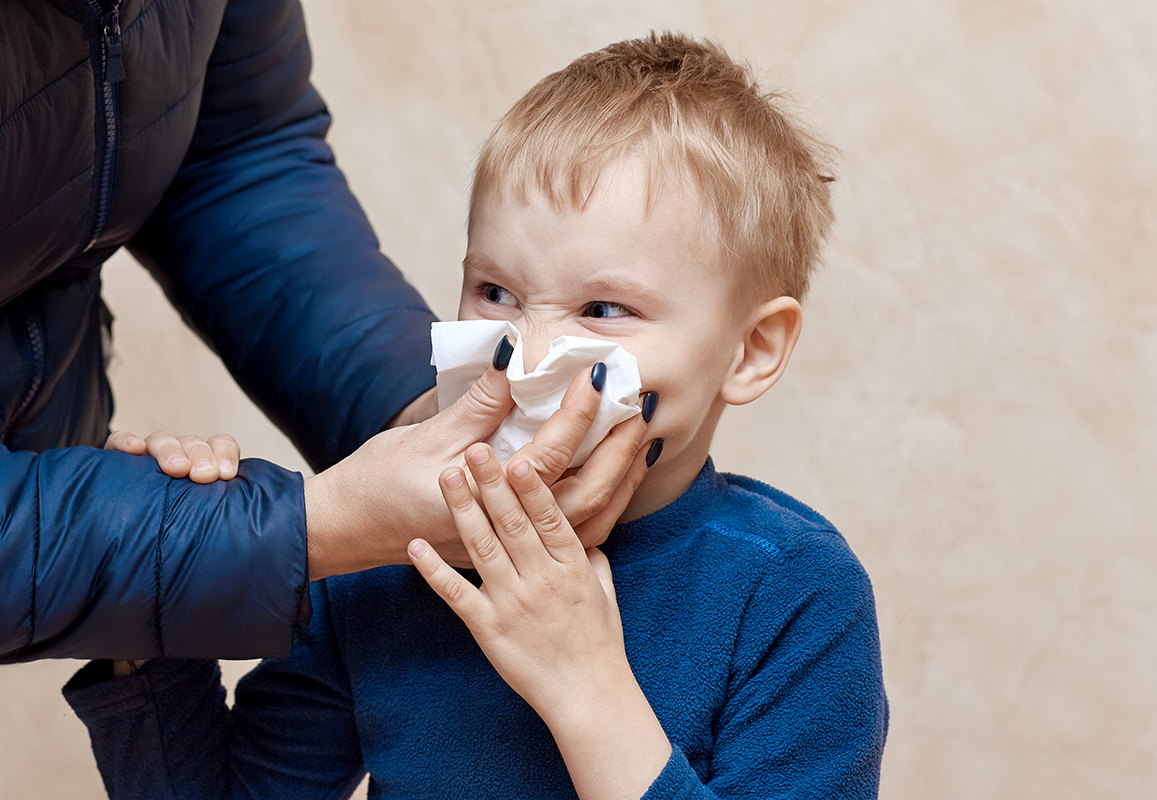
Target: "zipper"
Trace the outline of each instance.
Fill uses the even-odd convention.
[[[99,112],[103,116],[104,130],[103,152],[95,167],[100,171],[95,179],[96,193],[96,211],[93,232],[85,250],[91,249],[103,233],[107,223],[112,185],[118,132],[116,116],[116,84],[126,78],[121,45],[121,31],[119,23],[119,8],[121,0],[112,0],[108,10],[103,9],[97,0],[87,0],[87,4],[97,19],[98,33],[101,38],[101,61],[100,66],[101,88],[98,96]]]
[[[11,416],[13,420],[17,420],[38,393],[44,380],[45,364],[45,350],[42,331],[38,320],[33,312],[28,311],[24,320],[31,357],[31,373],[26,394]]]

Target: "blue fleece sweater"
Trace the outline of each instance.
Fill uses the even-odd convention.
[[[313,584],[313,620],[287,659],[266,661],[240,682],[230,713],[214,662],[157,660],[133,678],[104,681],[97,663],[84,668],[64,692],[87,726],[111,798],[336,798],[349,796],[367,770],[372,777],[369,798],[569,798],[575,791],[546,725],[494,672],[464,626],[410,567],[390,567]],[[671,758],[644,798],[875,798],[888,719],[871,585],[864,571],[833,526],[810,508],[755,480],[715,472],[710,460],[689,490],[670,506],[616,528],[603,548],[612,566],[630,665],[674,746]]]

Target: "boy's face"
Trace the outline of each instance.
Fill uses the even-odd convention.
[[[621,160],[606,169],[586,210],[556,210],[542,194],[531,192],[527,202],[482,195],[472,209],[458,318],[508,320],[520,330],[528,372],[534,368],[555,338],[567,334],[615,341],[637,357],[644,391],[657,391],[660,403],[646,435],[665,440],[662,456],[651,469],[625,517],[633,518],[669,503],[688,486],[704,462],[717,419],[725,403],[719,392],[741,351],[746,328],[744,310],[736,307],[733,282],[701,240],[703,217],[696,193],[686,188],[668,190],[646,210],[647,177],[640,163]]]

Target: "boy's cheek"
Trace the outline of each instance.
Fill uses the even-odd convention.
[[[662,393],[673,389],[681,391],[714,383],[722,384],[720,364],[726,353],[720,344],[697,341],[694,333],[688,330],[673,332],[666,330],[644,337],[617,340],[623,347],[636,356],[644,391],[656,391]]]

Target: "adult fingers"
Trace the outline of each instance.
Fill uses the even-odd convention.
[[[430,419],[428,423],[443,431],[450,441],[463,444],[485,440],[498,426],[511,410],[513,403],[505,373],[509,358],[502,343],[510,344],[505,336],[500,343],[492,364],[464,395],[448,408]]]
[[[155,459],[163,472],[171,477],[178,478],[183,478],[189,475],[191,463],[181,443],[176,436],[159,430],[146,437],[147,452]]]
[[[626,474],[613,491],[608,501],[600,511],[574,528],[579,539],[588,549],[605,541],[611,530],[626,509],[635,492],[645,476],[649,467],[648,460],[652,446],[638,451]]]
[[[432,590],[470,627],[485,610],[485,603],[479,591],[460,574],[446,563],[432,547],[422,539],[415,539],[408,545],[407,552],[412,563]]]
[[[550,489],[525,458],[515,456],[507,463],[506,470],[512,486],[544,548],[555,560],[565,563],[573,562],[585,557],[582,546],[558,505]]]
[[[495,533],[486,514],[478,504],[466,480],[465,474],[459,467],[450,467],[442,472],[439,478],[439,485],[457,531],[475,568],[485,582],[507,585],[517,578],[516,570],[502,542]]]
[[[208,443],[216,459],[219,479],[228,480],[236,476],[240,457],[240,446],[234,437],[228,434],[217,434],[209,438]]]
[[[520,574],[544,564],[549,556],[519,497],[509,483],[505,472],[490,447],[484,444],[475,444],[466,450],[465,460],[476,485],[493,529],[501,541],[514,567]],[[518,460],[523,464],[529,466],[524,458]]]
[[[136,455],[142,455],[146,453],[147,447],[145,440],[128,431],[118,430],[112,432],[106,441],[104,448]]]
[[[616,496],[628,472],[637,458],[646,433],[646,426],[639,415],[617,425],[595,449],[589,458],[578,471],[560,481],[553,487],[555,497],[571,524],[577,526],[602,513]]]
[[[591,370],[582,372],[572,380],[558,410],[554,412],[536,433],[531,442],[519,449],[518,453],[529,461],[547,484],[553,484],[569,466],[595,418],[599,405],[599,397],[602,385],[605,380],[605,365],[600,362],[594,365]]]
[[[188,473],[190,480],[196,483],[213,483],[219,476],[219,470],[216,456],[213,449],[206,440],[195,436],[181,436],[178,440],[191,465]]]

